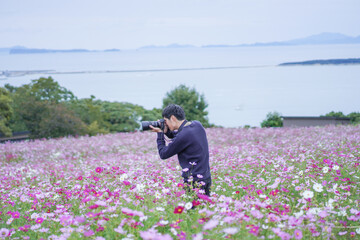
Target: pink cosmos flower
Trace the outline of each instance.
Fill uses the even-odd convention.
[[[219,223],[219,221],[215,219],[212,219],[210,220],[204,225],[203,230],[208,230],[212,229],[218,225]]]
[[[99,178],[95,176],[92,178],[96,181],[99,181]]]
[[[181,214],[183,212],[184,208],[183,206],[178,206],[174,209],[174,213],[177,214]]]
[[[171,236],[167,234],[165,235],[161,235],[163,234],[158,233],[156,229],[150,229],[146,231],[140,231],[140,237],[144,240],[151,240],[155,239],[160,240],[172,240]]]
[[[42,223],[44,219],[42,218],[37,218],[36,221],[36,223],[41,224]]]
[[[100,226],[96,229],[97,232],[102,231],[104,231],[104,227]]]
[[[99,173],[103,172],[103,168],[99,167],[97,167],[96,170],[97,173]]]
[[[79,217],[75,217],[75,221],[79,223],[81,223],[85,222],[85,218],[81,216],[77,216]]]
[[[0,229],[0,238],[4,238],[8,237],[10,231],[8,229],[4,228]]]
[[[202,199],[208,202],[213,204],[214,203],[210,198],[209,196],[201,194],[196,195],[201,199]]]
[[[89,209],[95,209],[99,207],[99,205],[95,204],[90,206],[89,205]]]
[[[303,237],[302,232],[302,231],[297,229],[294,231],[294,235],[295,239],[302,239],[302,235]]]
[[[131,185],[132,184],[128,181],[123,181],[124,185],[129,186],[127,185]]]
[[[89,231],[84,232],[84,236],[86,237],[90,237],[90,236],[94,235],[94,231],[90,229],[91,230],[87,230]]]
[[[291,235],[285,232],[281,232],[277,235],[283,240],[289,240],[293,237]]]
[[[258,226],[254,226],[250,229],[249,233],[250,233],[256,236],[259,234],[259,227]]]
[[[251,213],[255,218],[260,219],[264,217],[264,216],[260,211],[255,209],[256,210],[252,210]]]
[[[16,219],[20,217],[20,213],[18,212],[13,212],[11,213],[13,218]]]
[[[180,240],[186,240],[186,233],[182,231],[178,234],[177,235],[179,239]]]

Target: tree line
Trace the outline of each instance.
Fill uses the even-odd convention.
[[[62,86],[51,77],[35,79],[28,84],[17,87],[7,84],[2,88],[0,86],[0,135],[11,136],[13,132],[17,132],[26,131],[30,132],[30,138],[54,138],[66,136],[87,135],[94,136],[92,135],[120,132],[129,132],[134,131],[139,128],[139,121],[153,121],[162,118],[162,109],[156,108],[149,110],[139,105],[133,104],[126,102],[116,102],[104,101],[97,99],[94,95],[87,98],[79,99],[69,90]],[[171,103],[181,105],[184,109],[187,119],[192,120],[198,120],[206,127],[210,126],[206,109],[208,105],[205,99],[204,95],[200,94],[193,88],[188,87],[183,84],[167,92],[163,100],[163,108]]]
[[[280,113],[279,113],[275,111],[273,112],[269,112],[266,117],[266,119],[261,122],[261,127],[282,127],[283,125],[283,120]],[[354,125],[360,124],[360,112],[352,112],[346,115],[341,112],[342,111],[338,112],[332,111],[324,115],[319,116],[322,117],[345,117],[350,119],[350,123]]]

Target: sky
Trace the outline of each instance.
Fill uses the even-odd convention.
[[[334,32],[354,36],[360,35],[360,0],[354,0],[101,0],[0,0],[0,47],[25,46],[31,48],[70,49],[81,48],[99,50],[115,48],[122,49],[133,49],[148,45],[190,44],[197,46],[213,44],[242,44],[247,43],[281,41],[300,38],[324,32]]]

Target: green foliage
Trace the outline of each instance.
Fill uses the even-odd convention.
[[[282,127],[283,125],[283,121],[281,117],[281,114],[275,111],[267,114],[266,119],[262,122],[261,123],[261,127]]]
[[[9,121],[11,118],[13,114],[13,110],[11,104],[12,104],[12,100],[10,96],[10,93],[4,88],[0,88],[0,134],[2,134],[6,136],[11,136],[12,134],[12,132],[8,125],[9,125]]]
[[[205,100],[204,94],[200,95],[194,88],[190,88],[184,85],[180,85],[166,94],[166,96],[163,100],[163,108],[170,104],[176,104],[182,106],[185,112],[186,118],[189,120],[197,120],[201,122],[204,127],[209,127],[210,125],[207,117],[208,113],[206,109],[208,105]]]
[[[58,103],[59,102],[67,101],[76,99],[76,98],[73,93],[65,88],[60,86],[57,82],[52,79],[52,77],[47,77],[49,78],[41,78],[36,80],[32,80],[30,85],[30,95],[34,96],[37,100],[42,100],[54,102]]]
[[[350,122],[355,125],[358,124],[360,124],[360,112],[352,112],[346,116],[350,118]]]
[[[345,115],[341,112],[336,112],[332,111],[328,113],[324,116],[326,117],[346,117],[346,115]],[[323,118],[323,115],[321,115],[322,116]]]
[[[32,80],[30,84],[26,84],[19,87],[14,87],[8,84],[5,86],[11,94],[13,101],[12,107],[13,107],[15,113],[10,122],[10,127],[15,131],[30,131],[30,138],[57,137],[71,135],[82,134],[86,133],[84,125],[80,118],[76,117],[74,112],[66,108],[63,102],[70,100],[74,101],[76,98],[70,91],[62,87],[50,77],[48,78],[41,78],[36,80]]]
[[[87,134],[90,136],[94,136],[98,134],[105,134],[109,133],[109,131],[105,129],[100,127],[97,121],[96,120],[93,122],[89,125],[88,124],[87,130]]]
[[[63,104],[55,104],[51,105],[47,105],[45,110],[42,115],[38,127],[37,131],[31,131],[32,136],[36,138],[43,137],[47,138],[51,137],[53,138],[71,135],[73,136],[78,135],[82,135],[87,133],[87,129],[86,125],[82,122],[80,118],[76,117],[74,113],[70,110]]]
[[[77,99],[67,102],[68,108],[73,110],[78,117],[86,124],[88,129],[87,134],[92,136],[98,134],[103,134],[108,133],[110,128],[110,124],[106,121],[105,122],[106,117],[106,113],[101,111],[101,106],[96,104],[94,100],[95,99],[94,95],[89,98],[81,99]]]
[[[110,132],[116,132],[133,131],[139,128],[140,121],[147,121],[151,120],[153,121],[161,118],[161,110],[155,108],[152,110],[145,110],[142,106],[136,105],[129,103],[117,102],[99,101],[99,100],[95,103],[101,107],[101,111],[105,113],[105,119],[110,125]]]
[[[7,130],[11,130],[15,132],[22,131],[30,131],[30,138],[46,138],[88,134],[92,136],[98,134],[105,134],[111,132],[122,132],[133,131],[139,128],[141,121],[154,121],[162,118],[161,114],[163,110],[156,108],[149,110],[145,109],[141,106],[124,102],[112,102],[97,100],[92,96],[89,98],[77,99],[72,92],[61,86],[50,77],[33,80],[28,84],[17,87],[6,84],[4,91],[7,95],[7,104],[9,109],[13,109],[13,114],[7,116]],[[206,108],[208,106],[203,95],[199,95],[195,90],[180,84],[179,87],[170,92],[164,100],[164,106],[172,102],[183,106],[188,119],[192,119],[199,120],[205,127],[209,126]],[[6,125],[3,120],[0,125],[1,131],[5,132],[4,127]],[[1,110],[1,114],[5,114],[5,110]]]
[[[350,118],[350,122],[355,125],[358,124],[360,124],[360,112],[352,112],[347,115],[346,115],[341,112],[336,112],[332,111],[324,115],[320,115],[322,116],[331,117],[345,117]]]

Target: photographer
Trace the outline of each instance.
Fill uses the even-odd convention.
[[[162,115],[164,119],[164,126],[162,132],[161,128],[150,126],[153,132],[157,132],[157,142],[159,154],[161,159],[166,159],[171,157],[177,153],[179,162],[179,163],[183,170],[182,176],[185,184],[189,184],[196,188],[196,187],[202,189],[202,194],[210,195],[211,177],[209,162],[209,154],[207,137],[205,130],[199,121],[187,121],[185,118],[185,113],[182,107],[174,104],[170,104],[163,110]],[[165,135],[172,140],[166,147],[164,136]]]

